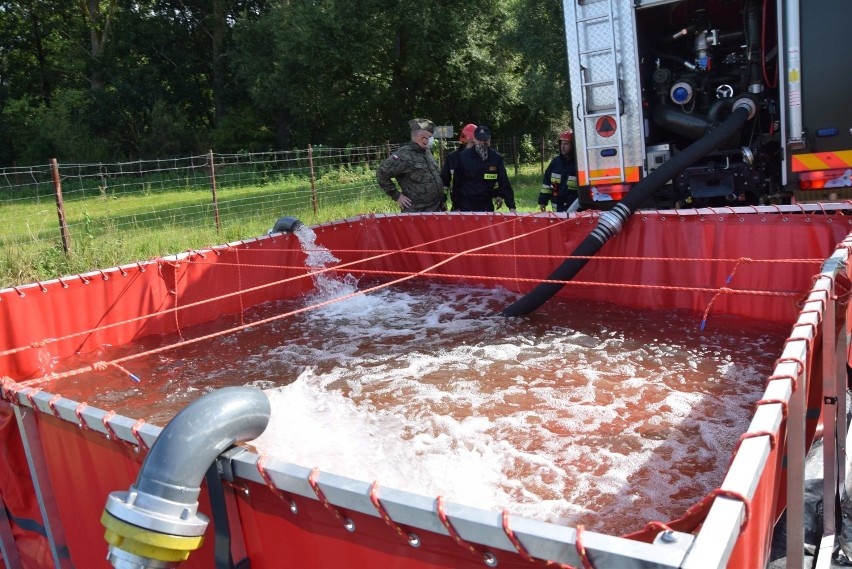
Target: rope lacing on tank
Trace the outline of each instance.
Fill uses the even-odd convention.
[[[78,420],[78,426],[85,431],[89,431],[91,429],[83,414],[84,409],[89,405],[85,402],[81,402],[75,409],[75,415]]]
[[[0,396],[2,396],[2,399],[14,404],[11,397],[12,392],[17,383],[8,376],[0,377]]]
[[[509,511],[503,510],[501,518],[504,532],[520,556],[526,561],[533,563],[540,561],[533,558],[519,540],[510,527],[509,520]],[[575,545],[577,553],[580,558],[583,565],[584,569],[594,569],[588,556],[582,541],[585,530],[584,526],[578,525],[576,529],[576,536]],[[541,560],[547,567],[557,567],[560,569],[576,569],[573,566],[548,560]]]
[[[420,538],[414,533],[407,532],[398,524],[392,519],[382,504],[378,497],[378,482],[374,481],[371,485],[370,490],[370,499],[380,516],[385,522],[390,527],[403,539],[413,547],[420,547]]]
[[[29,389],[25,395],[26,398],[33,409],[38,410],[38,408],[34,401],[34,396],[43,390],[37,387]]]
[[[806,363],[802,359],[793,357],[780,357],[775,362],[775,368],[784,363],[796,363],[796,375],[795,379],[791,378],[793,381],[797,382],[799,377],[800,377],[805,373],[806,367]],[[777,375],[772,375],[769,379],[778,379]],[[779,377],[791,377],[788,375],[782,375]],[[805,339],[799,339],[803,341]],[[795,390],[795,384],[794,386],[794,392]]]
[[[140,449],[148,450],[149,448],[147,444],[142,438],[138,431],[141,426],[145,423],[145,420],[141,418],[136,421],[131,427],[131,433],[137,442],[137,445],[134,445],[128,441],[120,438],[115,432],[110,422],[113,417],[117,415],[114,410],[110,410],[109,412],[105,413],[101,420],[103,425],[107,432],[107,438],[113,440],[121,441],[133,447],[136,452],[140,452]]]
[[[657,521],[648,523],[642,530],[623,536],[623,538],[652,543],[659,531],[678,531],[690,533],[698,529],[705,519],[717,497],[722,497],[742,502],[744,509],[743,520],[738,533],[742,534],[746,527],[750,518],[751,503],[745,495],[735,491],[718,488],[712,491],[698,503],[691,507],[682,517],[667,523]]]
[[[256,463],[256,467],[262,479],[270,490],[283,501],[288,503],[290,511],[294,514],[298,514],[298,508],[293,498],[275,485],[265,468],[265,464],[267,460],[267,455],[260,455]]]
[[[185,310],[238,295],[242,307],[242,296],[247,293],[327,272],[337,271],[369,261],[392,255],[403,254],[425,254],[447,256],[444,260],[415,273],[405,272],[361,270],[366,274],[370,273],[390,275],[397,275],[401,278],[385,284],[335,299],[328,302],[338,302],[359,294],[363,294],[416,277],[453,278],[464,277],[468,275],[430,274],[432,270],[456,258],[463,256],[501,256],[497,254],[483,252],[481,250],[554,228],[568,222],[567,218],[535,230],[500,241],[456,253],[434,252],[423,250],[425,246],[492,228],[478,228],[398,250],[359,250],[378,253],[367,258],[309,272],[244,290],[240,290],[201,301],[171,308],[154,313],[78,332],[59,338],[45,340],[0,352],[0,357],[43,346],[50,342],[56,342],[146,320],[173,312],[179,334],[180,326],[177,317],[177,310]],[[610,283],[573,281],[554,281],[552,282],[577,286],[612,287],[665,291],[708,292],[716,293],[705,314],[704,321],[716,298],[721,294],[743,294],[765,296],[792,296],[797,293],[763,291],[653,285],[633,285],[626,283]],[[158,353],[189,344],[240,331],[249,326],[255,326],[291,316],[300,312],[324,306],[325,302],[316,305],[249,324],[245,324],[215,333],[190,340],[181,339],[178,343],[116,359],[108,363],[138,382],[139,378],[118,364],[122,362]],[[30,385],[95,371],[96,367],[90,366],[25,382],[23,385]],[[677,262],[681,261],[693,263],[700,259],[643,258],[635,257],[596,257],[597,261],[605,260],[612,261],[631,260]],[[820,261],[808,259],[792,259],[786,261],[793,263],[812,263]],[[542,258],[559,257],[551,255],[522,255],[518,258]],[[530,279],[515,277],[516,282],[540,282],[540,278]],[[501,277],[480,277],[484,280],[502,280]],[[520,218],[511,218],[498,224],[512,223]],[[771,262],[767,260],[749,260],[749,262]],[[141,263],[137,263],[140,271],[146,270]],[[158,268],[162,266],[163,260],[158,260]],[[254,266],[237,263],[241,267]],[[229,250],[238,251],[233,246]],[[747,260],[740,259],[739,264]]]
[[[139,418],[131,427],[131,433],[136,440],[138,444],[134,447],[137,452],[141,449],[149,450],[148,444],[144,440],[138,430],[147,422],[143,418]]]
[[[63,397],[58,394],[54,394],[48,402],[48,407],[56,418],[62,420],[62,418],[56,407],[56,403]]]
[[[806,337],[788,337],[785,341],[785,346],[791,342],[802,341],[806,342],[808,347],[808,352],[810,352],[813,346],[813,343],[818,333],[817,328],[821,320],[821,314],[817,311],[810,311],[804,312],[804,311],[799,313],[801,315],[807,313],[815,313],[819,315],[816,323],[812,322],[797,322],[792,326],[792,330],[796,330],[798,328],[807,328],[810,332],[810,336]]]
[[[355,524],[351,519],[343,515],[341,511],[333,506],[326,497],[322,490],[320,489],[316,480],[320,472],[318,467],[315,467],[311,472],[308,478],[308,481],[315,494],[322,504],[344,527],[348,531],[353,532],[355,529]]]
[[[780,404],[782,407],[782,421],[785,421],[787,419],[789,407],[789,402],[785,400],[781,399],[762,399],[755,403],[755,407],[756,406],[776,404]]]
[[[684,263],[704,262],[718,264],[730,262],[741,264],[785,264],[820,265],[825,259],[819,258],[772,259],[733,258],[667,257],[630,256],[572,255],[571,259],[580,259],[602,261],[642,261]],[[395,254],[418,255],[427,255],[435,257],[458,256],[459,252],[438,251],[415,248],[434,243],[429,242],[402,249],[376,249],[360,248],[356,249],[334,248],[334,254],[370,254],[379,256],[369,258],[364,261]],[[565,254],[515,254],[516,259],[565,260]],[[248,268],[305,269],[305,265],[261,264],[244,263],[240,266]],[[463,252],[465,257],[476,258],[495,258],[504,259],[508,256],[504,253],[488,253],[473,250]],[[359,260],[318,270],[317,273],[336,270],[349,267],[363,261]],[[521,237],[526,237],[549,227],[521,234],[516,237],[508,238],[504,241],[514,241]],[[321,252],[325,249],[303,249],[304,253]],[[217,266],[236,266],[236,263],[217,263]],[[192,264],[207,264],[193,260]],[[492,244],[503,244],[502,240]]]
[[[728,470],[733,463],[740,448],[745,440],[762,437],[769,437],[770,443],[770,450],[774,451],[777,444],[777,433],[765,430],[761,431],[747,432],[741,435],[734,447],[728,465]]]
[[[117,414],[114,410],[110,410],[102,417],[101,421],[107,432],[107,438],[114,440],[120,440],[116,433],[114,431],[109,421]]]
[[[462,539],[446,515],[443,495],[436,498],[436,513],[440,521],[456,544],[468,550],[475,556],[481,558],[486,565],[495,566],[497,562],[493,553],[486,551],[480,551],[470,543]]]

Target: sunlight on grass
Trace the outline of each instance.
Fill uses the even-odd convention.
[[[3,253],[0,263],[0,288],[47,280],[65,275],[73,275],[206,247],[253,238],[265,234],[280,216],[293,216],[310,225],[367,214],[397,212],[397,206],[376,186],[374,170],[363,166],[341,167],[322,173],[315,181],[316,213],[310,180],[304,176],[289,175],[263,181],[260,185],[220,189],[217,195],[220,228],[217,232],[212,195],[209,188],[194,187],[120,194],[94,193],[83,199],[66,201],[65,214],[70,236],[69,253],[63,251],[56,206],[43,196],[0,204],[0,243]],[[539,164],[521,166],[517,175],[509,168],[519,211],[535,211],[541,176]]]

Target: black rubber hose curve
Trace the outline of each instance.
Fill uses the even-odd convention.
[[[610,238],[619,232],[623,223],[628,219],[645,200],[665,184],[691,165],[714,150],[721,144],[738,132],[749,118],[748,108],[740,107],[706,135],[689,146],[683,151],[664,163],[635,185],[619,203],[611,211],[603,213],[597,226],[577,247],[566,260],[547,277],[546,281],[570,281],[585,265],[589,259],[584,257],[594,256]],[[520,316],[528,314],[536,310],[565,286],[563,282],[542,282],[526,295],[500,312],[502,316]]]

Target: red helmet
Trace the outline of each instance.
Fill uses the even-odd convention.
[[[574,138],[574,136],[573,131],[569,129],[565,131],[559,135],[559,141],[569,141],[573,142]]]
[[[471,140],[473,140],[474,136],[474,132],[476,128],[476,125],[471,123],[464,126],[461,131],[459,139],[461,143],[465,143]]]

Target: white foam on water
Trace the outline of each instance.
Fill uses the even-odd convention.
[[[698,332],[698,314],[678,316],[626,312],[620,307],[557,300],[543,317],[513,320],[494,315],[515,296],[506,290],[423,283],[404,289],[386,289],[331,304],[306,315],[299,331],[298,350],[286,341],[269,353],[272,362],[307,356],[303,373],[293,383],[267,390],[274,409],[270,428],[253,444],[259,451],[299,464],[400,489],[490,509],[504,509],[536,519],[573,524],[582,523],[597,530],[623,534],[640,528],[649,520],[676,517],[721,483],[731,448],[746,426],[770,362],[746,355],[746,361],[736,362],[731,348],[745,340],[738,329]],[[776,338],[756,332],[745,337],[768,355]],[[355,291],[354,279],[331,293],[342,297]],[[328,300],[316,291],[309,302]],[[729,333],[741,334],[737,341],[729,341]],[[670,339],[658,331],[670,327]]]
[[[112,369],[58,385],[57,392],[86,401],[162,424],[201,393],[229,385],[253,385],[266,391],[274,408],[269,429],[252,444],[259,451],[293,463],[412,492],[488,509],[507,509],[516,514],[617,535],[640,529],[647,521],[675,519],[721,484],[733,446],[746,429],[776,354],[780,354],[787,331],[737,319],[712,315],[707,331],[700,331],[700,313],[635,311],[618,305],[554,298],[527,318],[503,318],[497,313],[518,297],[505,289],[419,281],[358,294],[373,284],[331,274],[314,275],[315,289],[300,298],[255,307],[244,315],[247,322],[322,303],[322,307],[203,344],[194,344],[133,362],[133,369],[144,381],[137,385]],[[299,227],[311,268],[328,267],[339,261],[315,243],[315,234]],[[140,343],[89,356],[98,360],[146,350],[178,339],[150,337]],[[183,330],[186,338],[204,335],[207,327]],[[210,323],[211,330],[230,325]]]

